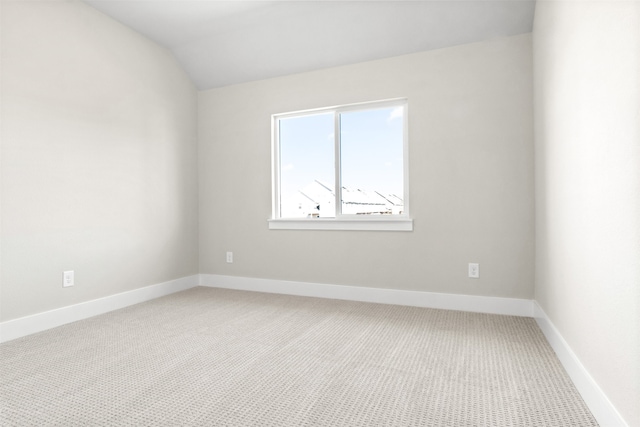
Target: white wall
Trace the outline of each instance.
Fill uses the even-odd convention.
[[[220,88],[199,93],[200,269],[203,273],[385,288],[520,298],[533,298],[534,213],[533,198],[532,84],[531,34],[495,40]],[[271,115],[276,113],[406,96],[409,100],[410,188],[414,232],[312,231],[268,230],[267,221],[271,213]],[[468,262],[481,263],[481,279],[467,279]],[[225,251],[234,251],[234,264],[225,263]]]
[[[630,426],[640,426],[640,235],[640,3],[628,1],[576,1],[572,2],[538,1],[536,10],[534,34],[536,185],[536,277],[535,298],[586,368]]]
[[[2,230],[1,321],[13,319],[197,273],[197,255],[196,90],[169,52],[79,1],[2,1]],[[62,270],[75,270],[76,287],[62,289]]]

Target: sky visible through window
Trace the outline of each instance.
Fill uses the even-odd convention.
[[[374,190],[386,194],[394,194],[401,198],[403,197],[403,130],[402,107],[341,113],[341,146],[342,186],[351,189]]]
[[[403,106],[391,107],[340,113],[341,159],[342,186],[350,190],[375,191],[385,195],[393,194],[403,199]],[[282,206],[300,199],[301,192],[317,180],[335,192],[335,164],[334,113],[326,113],[279,119],[280,155],[280,193]]]

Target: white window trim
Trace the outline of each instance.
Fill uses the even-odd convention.
[[[299,219],[272,219],[268,220],[270,230],[344,230],[367,231],[413,231],[413,220],[409,218],[377,219],[365,218],[367,219],[349,219],[317,218],[312,219],[303,218]]]
[[[408,101],[405,97],[381,101],[367,102],[277,114],[272,115],[272,217],[268,221],[269,229],[278,230],[288,229],[305,230],[373,230],[396,231],[413,231],[413,221],[410,217],[409,196],[409,167],[408,144]],[[403,178],[404,190],[403,194],[404,210],[403,214],[386,217],[374,217],[366,215],[351,215],[338,212],[341,208],[342,189],[340,167],[340,132],[335,132],[335,181],[336,189],[335,193],[336,218],[280,218],[280,162],[279,131],[278,120],[314,114],[333,113],[335,121],[334,128],[339,129],[339,114],[344,112],[393,107],[394,106],[404,106],[403,123]]]

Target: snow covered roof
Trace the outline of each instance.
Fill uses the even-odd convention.
[[[348,188],[343,186],[342,191],[342,212],[346,214],[376,214],[399,213],[404,205],[403,200],[395,194],[386,194],[376,191]],[[317,180],[313,181],[298,192],[317,206],[329,206],[334,205],[335,195],[331,187]]]

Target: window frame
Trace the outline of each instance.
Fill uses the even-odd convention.
[[[409,201],[409,170],[408,139],[408,98],[396,98],[385,100],[350,104],[283,113],[273,114],[271,119],[272,135],[271,153],[272,173],[272,216],[268,221],[270,229],[329,230],[370,230],[413,231],[413,221],[410,216]],[[340,114],[348,112],[373,110],[403,106],[403,213],[388,216],[376,215],[342,214],[341,142],[340,121]],[[331,113],[334,117],[334,142],[335,204],[336,210],[335,217],[329,218],[280,218],[280,178],[281,174],[279,124],[280,119],[285,119]]]

